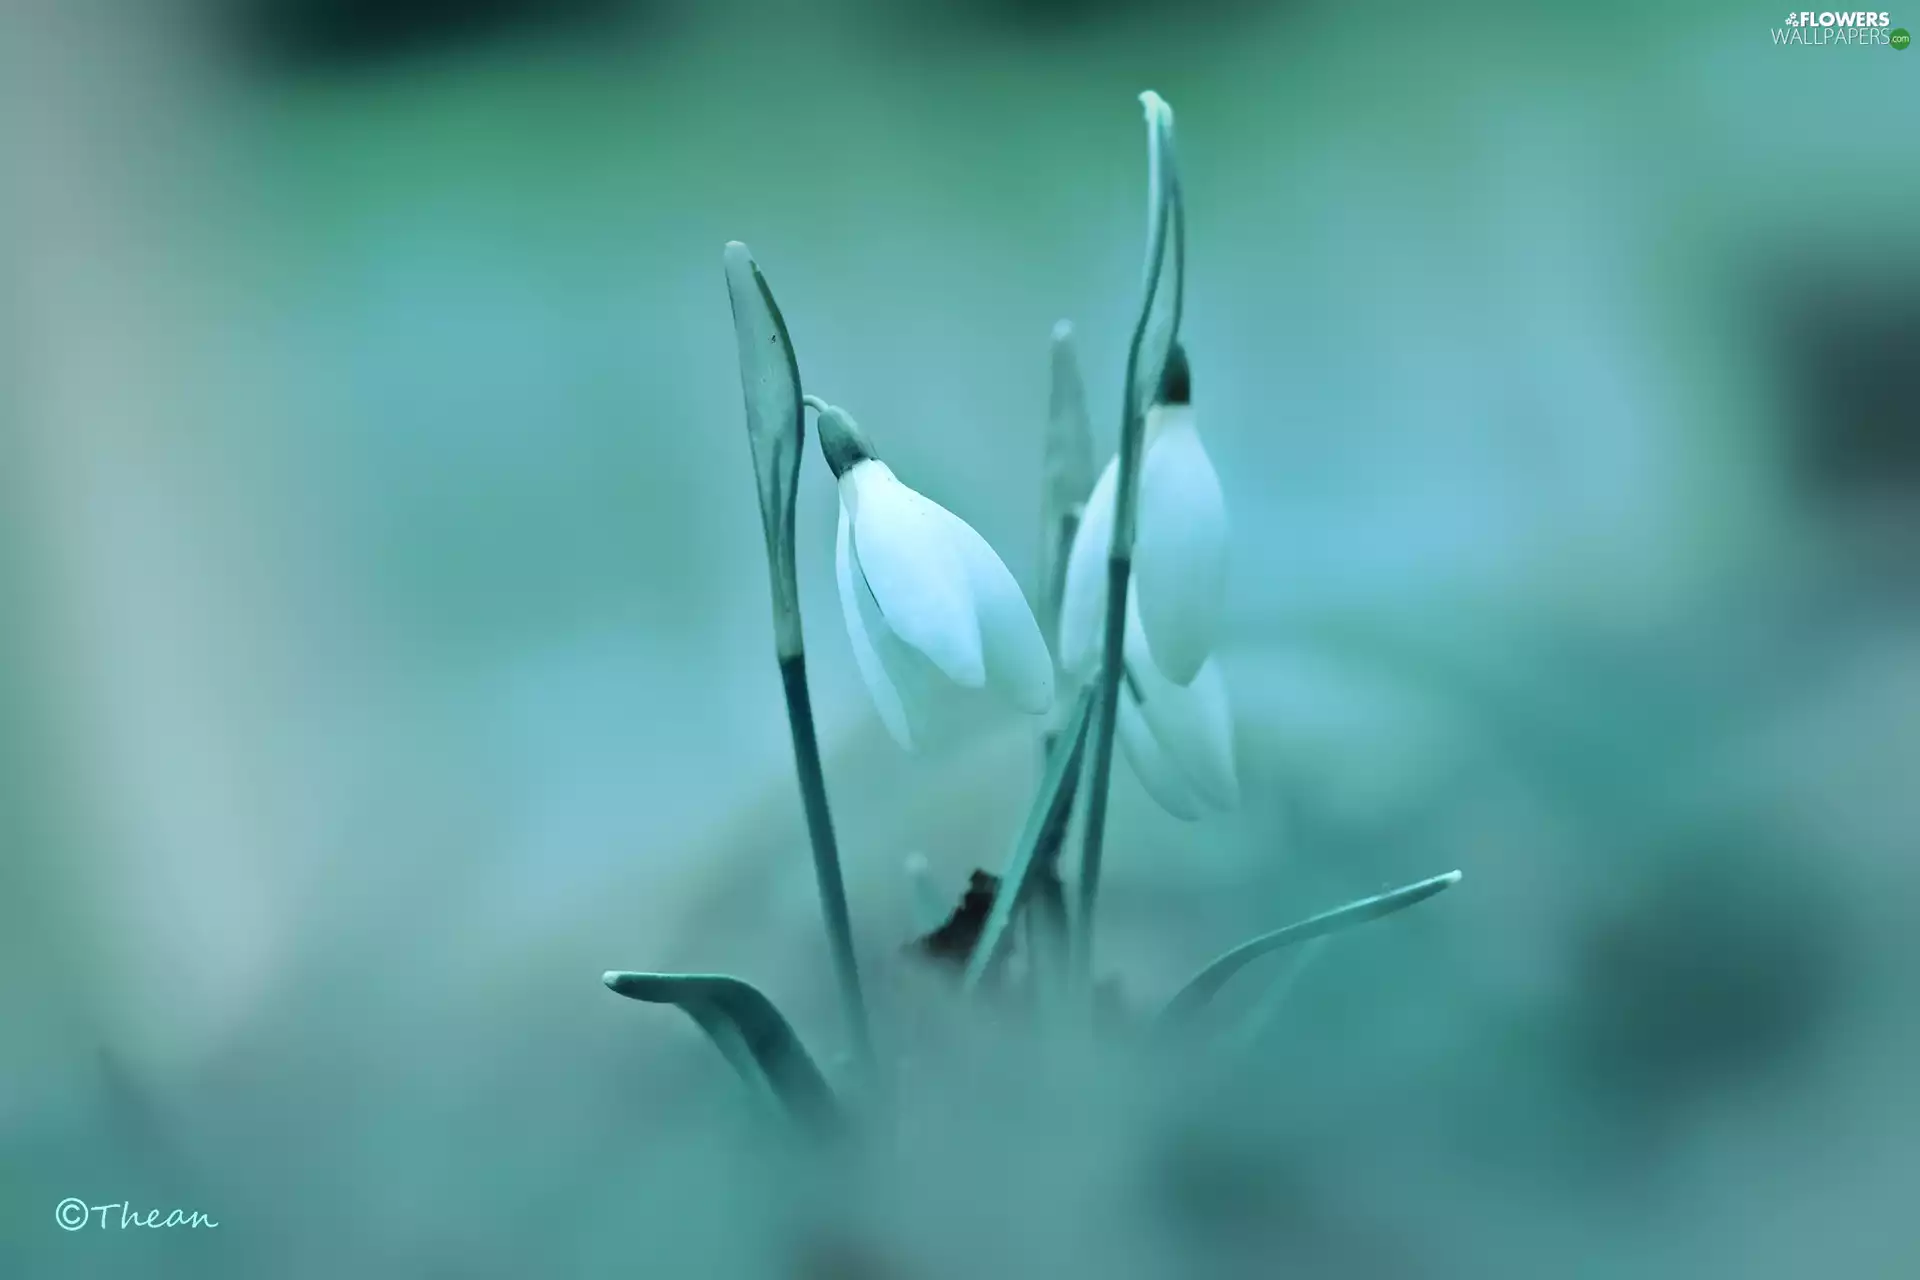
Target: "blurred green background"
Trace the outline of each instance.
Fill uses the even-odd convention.
[[[1914,975],[1920,914],[1920,266],[1915,259],[1920,53],[1776,46],[1772,6],[1268,5],[1249,0],[547,0],[6,0],[0,32],[0,1276],[763,1275],[738,1225],[737,1098],[690,1026],[601,989],[606,967],[731,970],[763,982],[828,1057],[837,1033],[779,694],[720,245],[746,239],[782,301],[809,386],[855,413],[902,477],[963,515],[1032,580],[1050,325],[1076,322],[1105,456],[1137,286],[1145,172],[1137,91],[1158,88],[1177,108],[1191,234],[1188,324],[1201,422],[1235,521],[1225,666],[1239,722],[1243,810],[1195,828],[1165,818],[1118,768],[1101,962],[1148,1001],[1240,936],[1399,881],[1462,866],[1460,890],[1337,944],[1304,975],[1256,1098],[1208,1130],[1245,1159],[1196,1193],[1207,1244],[1163,1254],[1071,1171],[1161,1159],[1105,1129],[1022,1129],[1034,1184],[985,1164],[927,1192],[947,1229],[997,1223],[994,1262],[940,1252],[901,1275],[1920,1276]],[[918,849],[954,891],[1017,830],[1034,747],[1019,728],[932,762],[893,752],[854,675],[831,582],[832,489],[810,456],[800,496],[801,575],[815,693],[856,916],[873,966],[910,933],[900,859]],[[62,1197],[209,1212],[217,1232],[60,1231],[50,1219]]]

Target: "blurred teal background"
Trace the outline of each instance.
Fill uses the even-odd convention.
[[[1227,1245],[1165,1256],[1131,1246],[1142,1221],[1047,1181],[1024,1204],[1046,1230],[978,1210],[1004,1173],[939,1185],[948,1220],[1002,1223],[1007,1257],[926,1259],[902,1275],[1905,1276],[1920,1274],[1915,925],[1920,925],[1920,266],[1915,259],[1920,53],[1776,46],[1771,6],[1101,4],[1096,0],[373,2],[354,0],[7,0],[0,28],[0,1276],[760,1275],[714,1187],[741,1196],[735,1097],[691,1027],[602,990],[607,967],[724,970],[761,980],[829,1055],[836,1031],[777,678],[720,245],[748,241],[787,313],[808,386],[853,411],[902,477],[963,515],[1032,580],[1050,325],[1076,322],[1105,457],[1136,294],[1145,173],[1137,91],[1156,87],[1178,110],[1191,239],[1188,325],[1202,425],[1235,521],[1225,666],[1239,717],[1243,810],[1195,828],[1165,818],[1118,768],[1102,962],[1149,1001],[1238,937],[1392,883],[1462,866],[1464,886],[1392,923],[1341,939],[1304,976],[1271,1067],[1225,1137],[1254,1151],[1228,1189],[1199,1194]],[[1003,857],[1034,763],[1019,728],[931,763],[893,752],[853,673],[831,580],[832,488],[809,456],[800,494],[801,583],[828,774],[866,957],[879,967],[910,931],[901,857],[923,850],[948,887]],[[52,1208],[64,1197],[210,1212],[218,1232],[58,1231]],[[1058,1172],[1109,1148],[1070,1131],[1028,1131],[1024,1163]]]

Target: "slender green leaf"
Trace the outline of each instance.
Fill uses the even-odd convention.
[[[1191,979],[1166,1005],[1156,1019],[1156,1027],[1163,1030],[1180,1027],[1207,1005],[1229,980],[1250,963],[1274,951],[1389,915],[1426,899],[1458,883],[1462,874],[1456,870],[1374,896],[1358,900],[1248,941],[1219,956]]]
[[[1325,936],[1309,941],[1292,950],[1281,962],[1281,969],[1269,978],[1265,989],[1253,1006],[1240,1021],[1229,1038],[1229,1047],[1243,1054],[1251,1053],[1263,1044],[1278,1021],[1280,1013],[1305,970],[1329,941]]]
[[[1057,859],[1043,850],[1037,857],[1025,911],[1027,945],[1035,1007],[1043,1018],[1051,1015],[1049,1011],[1063,1006],[1070,990],[1067,980],[1070,931],[1065,886],[1058,872]],[[1068,784],[1071,788],[1077,781],[1077,771],[1069,775]]]
[[[1096,482],[1093,443],[1084,382],[1075,349],[1072,324],[1062,319],[1051,334],[1051,372],[1048,423],[1044,440],[1039,607],[1041,628],[1051,644],[1056,640],[1066,561],[1080,514]]]
[[[1092,991],[1092,938],[1103,859],[1115,729],[1119,706],[1121,656],[1137,516],[1139,479],[1144,445],[1144,409],[1138,389],[1149,380],[1154,385],[1177,333],[1172,316],[1165,327],[1165,346],[1144,351],[1167,251],[1170,222],[1177,217],[1173,206],[1179,195],[1172,162],[1173,111],[1156,92],[1142,93],[1148,132],[1148,232],[1140,309],[1129,344],[1124,377],[1113,530],[1108,559],[1107,604],[1088,772],[1086,813],[1071,960],[1072,975],[1088,991]]]
[[[723,259],[736,336],[747,426],[752,452],[769,563],[776,645],[817,880],[837,980],[855,1055],[877,1077],[830,810],[826,797],[805,672],[803,639],[796,579],[794,523],[798,474],[804,441],[803,395],[796,357],[783,316],[766,281],[746,245],[736,241],[726,244]]]
[[[814,1132],[832,1132],[841,1124],[840,1108],[834,1094],[790,1024],[769,999],[749,983],[726,975],[683,975],[616,971],[604,974],[603,981],[614,992],[639,1001],[677,1006],[701,1028],[753,1091],[768,1090],[802,1127]]]
[[[1095,690],[1090,686],[1082,691],[1032,801],[1028,817],[1001,877],[994,906],[968,964],[963,986],[969,990],[975,989],[996,960],[1001,949],[1009,939],[1009,926],[1028,892],[1042,860],[1038,853],[1044,847],[1059,848],[1062,832],[1071,815],[1074,788],[1068,782],[1077,773],[1086,737]]]
[[[746,245],[736,241],[727,243],[723,259],[736,336],[745,410],[769,562],[778,655],[785,658],[802,652],[796,573],[794,526],[797,484],[805,433],[800,372],[785,321],[766,281]]]
[[[1064,319],[1056,323],[1051,334],[1049,417],[1044,454],[1044,475],[1047,488],[1046,505],[1055,513],[1067,511],[1086,500],[1096,479],[1092,434],[1084,382],[1078,360],[1072,323]]]
[[[1037,619],[1051,648],[1057,649],[1066,567],[1084,509],[1096,481],[1092,434],[1084,381],[1077,356],[1072,323],[1062,318],[1052,329],[1048,423],[1044,441],[1039,593]],[[1025,920],[1036,1011],[1059,1000],[1066,975],[1069,931],[1064,885],[1058,873],[1059,854],[1071,823],[1063,821],[1039,849]],[[1051,720],[1040,738],[1039,771],[1043,780],[1059,746],[1058,722]],[[1067,779],[1069,813],[1078,784],[1079,770],[1070,768]],[[1055,663],[1056,682],[1064,676]]]
[[[1057,649],[1067,564],[1087,500],[1096,481],[1092,436],[1084,383],[1073,340],[1073,325],[1064,319],[1056,323],[1051,336],[1051,377],[1048,422],[1044,439],[1039,566],[1036,618],[1050,647]],[[1040,741],[1040,772],[1043,777],[1058,738],[1058,722],[1051,717]]]

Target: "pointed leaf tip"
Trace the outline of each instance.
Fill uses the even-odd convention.
[[[842,1123],[837,1099],[792,1027],[771,1000],[749,983],[726,975],[678,974],[608,971],[602,981],[618,994],[644,1002],[675,1005],[694,1021],[752,1089],[769,1089],[798,1123],[817,1132],[829,1132]]]
[[[659,975],[636,972],[609,971],[603,975],[603,983],[614,993],[630,999],[650,1003],[678,1003],[674,990],[669,984],[674,980],[670,975]]]
[[[1462,872],[1455,870],[1344,905],[1252,939],[1222,954],[1195,975],[1163,1008],[1156,1021],[1164,1031],[1179,1027],[1205,1006],[1232,977],[1255,960],[1274,951],[1390,915],[1436,895],[1460,881]]]
[[[1057,563],[1069,548],[1057,545],[1062,521],[1086,503],[1096,477],[1091,427],[1086,404],[1085,388],[1076,353],[1073,324],[1064,319],[1055,324],[1051,337],[1049,409],[1043,456],[1044,483],[1042,503],[1043,543],[1043,581],[1052,584],[1063,566]],[[1054,632],[1057,603],[1049,601],[1044,622],[1050,635]]]
[[[784,658],[802,652],[794,547],[795,498],[805,428],[799,370],[787,326],[765,278],[744,242],[730,241],[722,254],[736,340],[745,414],[769,560],[778,653]]]

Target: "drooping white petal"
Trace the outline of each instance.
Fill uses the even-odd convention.
[[[1063,588],[1058,641],[1061,669],[1079,676],[1089,676],[1099,664],[1106,595],[1107,565],[1111,546],[1118,478],[1116,456],[1102,472],[1086,504],[1068,558]]]
[[[1139,705],[1143,721],[1194,791],[1211,808],[1230,811],[1240,802],[1232,733],[1231,709],[1218,660],[1210,658],[1190,685],[1180,686],[1143,671],[1136,677],[1144,696]]]
[[[996,699],[984,688],[970,689],[957,685],[919,650],[907,644],[891,630],[863,575],[857,541],[849,539],[849,565],[862,625],[888,685],[894,692],[906,730],[905,738],[895,732],[895,739],[911,752],[936,754],[963,741],[970,733],[991,722]],[[876,692],[876,704],[885,719],[885,709]]]
[[[1195,821],[1201,816],[1202,806],[1178,768],[1163,750],[1146,723],[1131,693],[1122,685],[1115,728],[1119,746],[1132,771],[1152,798],[1171,815],[1184,821]]]
[[[886,628],[862,576],[855,569],[852,558],[850,517],[842,505],[836,539],[836,573],[843,614],[857,668],[882,721],[897,744],[910,751],[915,748],[914,736],[902,699],[875,644],[874,632]]]
[[[884,463],[870,460],[858,463],[840,479],[843,501],[851,516],[854,558],[888,627],[901,641],[923,654],[955,684],[977,689],[985,683],[985,665],[979,619],[966,563],[953,535],[951,513],[898,481]]]
[[[954,683],[921,652],[907,644],[891,630],[864,576],[857,542],[851,535],[852,517],[843,513],[842,526],[848,531],[836,541],[836,562],[843,607],[857,666],[888,732],[906,751],[937,755],[962,743],[1006,714],[1000,706],[1004,696],[992,688],[966,689]]]
[[[1150,412],[1149,443],[1143,463],[1133,569],[1141,618],[1158,667],[1177,686],[1194,681],[1214,646],[1223,605],[1226,561],[1227,522],[1224,499],[1217,474],[1196,431],[1190,406],[1158,406]]]
[[[959,517],[936,505],[935,509],[950,522],[951,537],[965,565],[977,613],[988,687],[1024,712],[1038,715],[1052,708],[1054,697],[1053,659],[1027,601],[1010,571],[981,535]]]
[[[1129,696],[1137,701],[1141,721],[1193,794],[1208,807],[1222,809],[1236,808],[1239,798],[1231,708],[1218,659],[1208,658],[1189,685],[1177,685],[1161,673],[1144,629],[1138,590],[1130,592],[1125,647]]]

